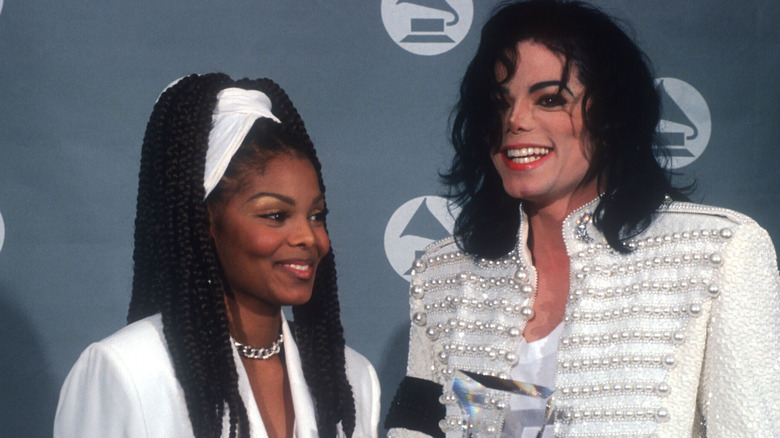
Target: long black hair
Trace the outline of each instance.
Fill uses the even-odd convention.
[[[462,80],[459,100],[453,112],[451,138],[455,153],[451,167],[441,176],[450,189],[450,197],[463,208],[454,226],[459,245],[466,251],[482,257],[497,258],[509,252],[515,245],[520,216],[519,207],[521,200],[508,196],[490,157],[491,152],[500,145],[502,137],[502,117],[501,84],[496,77],[496,66],[501,65],[508,74],[504,81],[510,80],[515,71],[516,43],[530,39],[565,57],[562,84],[574,70],[585,89],[582,107],[584,125],[591,144],[590,167],[586,178],[596,178],[602,195],[595,213],[595,222],[613,248],[622,252],[629,251],[622,243],[648,226],[654,213],[668,195],[678,199],[687,199],[682,191],[672,186],[670,174],[658,163],[666,153],[656,138],[656,127],[660,118],[660,100],[646,56],[612,18],[596,8],[578,1],[550,0],[532,0],[501,4],[483,28],[479,47]]]
[[[309,160],[317,172],[320,188],[325,193],[320,164],[300,116],[284,91],[270,79],[233,81],[228,75],[216,73],[184,77],[160,96],[149,120],[143,142],[135,227],[133,294],[127,319],[129,323],[161,312],[165,337],[177,377],[183,389],[194,434],[199,438],[221,436],[223,415],[228,410],[231,437],[249,435],[249,425],[246,409],[238,391],[238,378],[233,356],[223,295],[225,290],[218,258],[209,233],[208,203],[217,202],[224,192],[221,181],[206,200],[203,183],[206,152],[218,92],[227,87],[261,90],[272,101],[272,112],[282,123],[262,130],[262,119],[255,124],[226,171],[226,175],[235,174],[244,160],[263,152],[263,145],[279,145]],[[318,429],[321,436],[335,436],[338,422],[349,437],[355,429],[355,410],[353,394],[346,377],[343,332],[337,295],[335,260],[331,249],[319,264],[310,302],[293,308],[298,346],[305,378],[315,402]]]

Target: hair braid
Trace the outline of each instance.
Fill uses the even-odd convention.
[[[164,92],[155,106],[144,137],[139,184],[135,238],[133,295],[128,316],[129,323],[158,312],[162,314],[163,330],[177,378],[182,386],[194,433],[199,438],[220,436],[225,407],[230,411],[230,429],[248,430],[248,421],[245,408],[238,393],[237,374],[233,360],[216,254],[209,239],[207,210],[204,202],[203,175],[212,115],[218,91],[231,82],[227,75],[214,74],[203,76],[187,76]]]
[[[340,322],[340,309],[337,297],[335,262],[332,250],[320,263],[315,281],[313,298],[307,303],[293,308],[296,321],[296,330],[302,357],[309,356],[311,360],[303,360],[303,369],[308,383],[317,400],[332,400],[332,403],[317,403],[318,428],[322,436],[334,436],[336,432],[335,427],[339,419],[346,434],[351,435],[355,427],[355,409],[351,387],[346,379],[343,330]]]

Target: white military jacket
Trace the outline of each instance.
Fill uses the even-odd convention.
[[[749,218],[733,211],[687,203],[670,202],[662,206],[648,229],[628,244],[634,251],[626,255],[613,250],[590,220],[597,204],[597,199],[570,214],[562,226],[570,262],[570,291],[557,358],[554,431],[556,437],[780,437],[780,283],[775,252],[768,234]],[[517,248],[501,260],[478,260],[460,251],[452,238],[432,244],[414,265],[410,302],[412,319],[407,377],[443,385],[439,401],[446,406],[446,416],[438,424],[447,437],[462,437],[465,418],[452,391],[454,371],[463,370],[509,378],[510,369],[517,363],[517,353],[526,320],[531,318],[537,277],[526,246],[527,221],[522,217]],[[494,391],[488,413],[476,436],[499,436],[508,394]],[[429,436],[394,424],[390,437]]]

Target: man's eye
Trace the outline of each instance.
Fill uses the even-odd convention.
[[[538,99],[537,103],[541,106],[547,108],[553,108],[562,106],[566,104],[566,99],[559,94],[550,94],[542,96]]]

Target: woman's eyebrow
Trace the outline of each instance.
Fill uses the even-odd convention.
[[[269,197],[277,199],[282,202],[293,206],[297,205],[294,199],[290,197],[276,193],[270,192],[259,192],[249,198],[246,202],[250,202],[253,200],[258,199],[264,197]],[[311,204],[313,205],[324,201],[325,197],[324,194],[321,194],[312,200]]]
[[[250,202],[250,201],[264,197],[270,197],[275,198],[287,204],[292,205],[296,205],[295,200],[289,197],[280,194],[269,192],[259,192],[250,197],[246,202]]]

